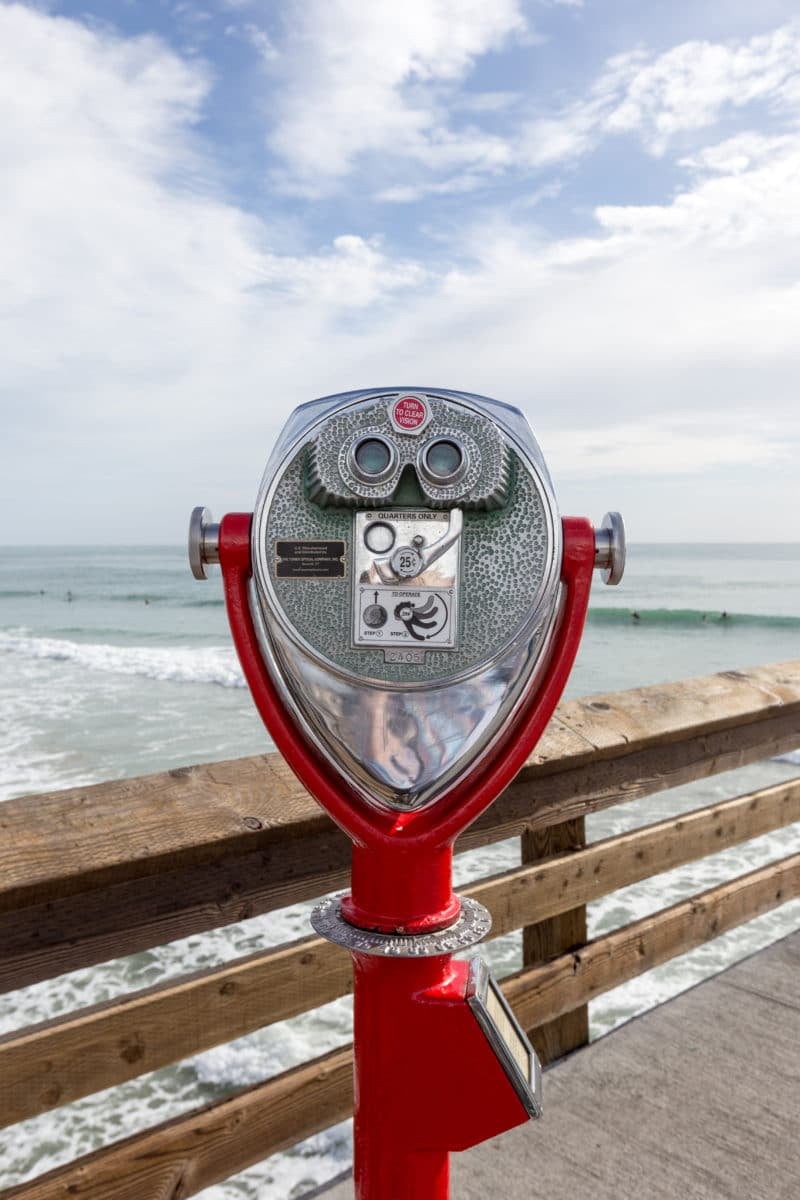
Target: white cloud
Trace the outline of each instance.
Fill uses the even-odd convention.
[[[484,184],[484,177],[479,172],[463,171],[456,175],[440,181],[431,181],[407,184],[396,184],[379,190],[374,197],[377,201],[385,203],[413,203],[427,196],[436,196],[466,193],[474,190]]]
[[[477,113],[500,113],[513,108],[519,104],[523,97],[523,93],[510,91],[482,91],[480,92],[463,92],[451,98],[451,108],[464,111],[469,111]]]
[[[407,158],[432,169],[475,168],[490,172],[507,164],[509,150],[504,140],[474,127],[451,129],[443,97],[459,85],[479,57],[527,29],[517,0],[420,0],[376,0],[366,5],[359,0],[311,0],[293,11],[296,21],[283,48],[281,85],[276,94],[276,122],[269,139],[271,149],[285,164],[284,185],[311,194],[325,190],[343,178],[363,156],[379,153],[387,160]]]
[[[208,299],[221,301],[252,278],[249,222],[242,213],[212,197],[193,130],[209,85],[205,68],[183,62],[152,38],[125,40],[91,32],[77,24],[15,5],[0,7],[0,155],[5,183],[3,200],[5,233],[1,253],[4,381],[7,397],[24,388],[58,423],[67,417],[70,393],[91,393],[102,365],[157,381],[161,371],[172,376],[182,356],[189,356]]]
[[[536,167],[576,159],[609,134],[636,133],[650,154],[662,155],[676,135],[700,131],[716,124],[728,113],[760,102],[774,114],[796,124],[800,94],[800,22],[791,22],[769,33],[741,41],[719,42],[687,41],[657,56],[640,49],[611,58],[586,99],[573,102],[556,115],[544,115],[529,123],[523,134],[520,147],[523,160]]]
[[[4,426],[0,490],[8,527],[45,541],[56,511],[74,538],[179,539],[191,504],[211,501],[217,511],[249,506],[272,439],[291,407],[318,394],[390,382],[452,386],[494,395],[525,408],[557,470],[573,481],[620,475],[669,479],[679,472],[763,471],[765,498],[774,481],[788,478],[800,446],[797,410],[800,310],[797,258],[800,204],[800,134],[738,134],[685,156],[688,183],[668,204],[600,207],[595,227],[583,237],[552,239],[485,209],[437,245],[435,264],[392,253],[380,237],[356,236],[345,229],[309,253],[282,253],[268,222],[249,216],[223,195],[197,128],[209,95],[210,75],[202,63],[184,61],[155,39],[120,39],[18,6],[0,6],[0,167],[8,181],[3,199],[5,236],[0,247],[0,386]],[[797,514],[784,502],[771,535],[792,537]],[[470,51],[463,48],[448,70],[468,69]],[[416,149],[434,144],[429,126]],[[401,111],[409,97],[398,83]]]
[[[242,27],[242,33],[248,41],[266,63],[272,63],[280,56],[270,36],[259,26],[253,22],[247,22]]]
[[[796,146],[797,136],[793,134],[767,136],[751,130],[740,133],[713,145],[704,147],[678,160],[679,165],[699,171],[711,171],[726,174],[738,174],[768,162],[777,155]]]
[[[541,117],[525,125],[517,141],[517,158],[526,166],[536,168],[552,166],[577,159],[589,150],[599,140],[598,133],[601,124],[602,110],[598,102],[577,103],[555,117]]]
[[[766,35],[756,36],[745,42],[717,43],[689,41],[647,62],[633,56],[630,65],[630,76],[621,101],[605,118],[604,127],[607,131],[638,131],[649,149],[655,153],[663,153],[671,138],[681,131],[700,129],[714,125],[728,108],[738,109],[758,101],[767,102],[778,108],[784,107],[788,96],[796,90],[800,73],[800,24],[791,23]]]
[[[122,39],[15,5],[0,7],[0,168],[5,179],[0,267],[0,398],[4,430],[0,494],[14,506],[30,493],[32,463],[49,464],[37,485],[37,497],[77,495],[102,479],[104,488],[154,492],[147,521],[155,521],[155,477],[170,469],[178,480],[186,433],[203,438],[222,423],[263,426],[265,385],[281,379],[284,397],[307,398],[302,382],[317,363],[308,350],[324,342],[328,353],[335,326],[351,312],[382,304],[425,280],[423,267],[387,258],[378,240],[342,235],[306,257],[280,254],[270,246],[270,230],[217,193],[213,171],[194,130],[210,85],[204,65],[184,62],[154,38]],[[274,391],[268,391],[268,429],[281,420]],[[211,464],[224,438],[208,440],[203,453]],[[88,521],[103,519],[90,504]],[[300,381],[292,392],[293,371]]]
[[[662,155],[678,135],[696,134],[717,124],[726,115],[761,103],[777,119],[796,123],[800,90],[800,22],[791,22],[767,34],[730,42],[687,41],[658,55],[640,48],[612,57],[586,94],[558,110],[525,117],[524,98],[517,92],[471,90],[466,86],[477,59],[513,40],[535,42],[516,0],[487,5],[481,0],[411,0],[400,9],[392,0],[380,0],[366,7],[358,0],[313,0],[292,10],[293,19],[278,52],[269,41],[271,93],[269,147],[282,165],[272,175],[274,185],[291,192],[315,197],[351,186],[355,177],[378,201],[413,202],[424,196],[474,189],[493,181],[577,161],[607,136],[634,134],[650,154]]]
[[[693,187],[679,194],[671,204],[642,206],[602,206],[595,211],[600,224],[610,232],[652,237],[668,233],[673,243],[709,242],[718,249],[756,247],[759,255],[769,255],[772,267],[781,275],[780,265],[785,261],[785,249],[800,233],[800,138],[799,134],[774,138],[742,135],[705,149],[692,160],[692,165],[710,172],[708,177],[701,176]]]
[[[264,255],[260,260],[259,274],[261,282],[272,294],[283,293],[306,305],[326,305],[337,311],[362,308],[386,298],[396,290],[422,285],[426,280],[426,271],[419,263],[388,259],[382,251],[379,239],[366,240],[355,235],[340,235],[334,239],[332,248],[324,254],[300,256]]]
[[[155,172],[171,170],[174,153],[179,152],[179,167],[189,165],[186,145],[175,140],[175,133],[193,124],[209,85],[206,72],[163,50],[153,37],[128,40],[100,37],[76,23],[14,4],[0,8],[3,35],[0,39],[0,103],[5,111],[2,126],[4,161],[12,171],[24,170],[34,155],[68,166],[74,163],[78,171],[99,143],[105,144],[108,154]]]

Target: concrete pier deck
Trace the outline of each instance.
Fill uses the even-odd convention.
[[[719,1200],[797,1200],[800,1195],[800,933],[796,933],[574,1053],[545,1074],[545,1117],[452,1158],[452,1194],[455,1200],[518,1200]],[[352,1182],[348,1179],[313,1194],[323,1200],[353,1200]]]

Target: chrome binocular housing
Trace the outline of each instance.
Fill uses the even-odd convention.
[[[547,467],[531,430],[520,411],[490,398],[442,389],[368,389],[320,399],[297,408],[277,442],[262,480],[253,515],[251,608],[264,661],[284,703],[308,739],[369,805],[400,812],[428,806],[486,754],[519,704],[532,692],[548,659],[561,601],[562,528]],[[608,514],[597,533],[595,562],[612,584],[622,577],[625,534],[618,514]],[[197,509],[190,529],[190,560],[198,578],[217,554],[218,531],[206,509]]]

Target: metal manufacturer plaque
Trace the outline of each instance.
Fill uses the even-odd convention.
[[[276,574],[278,578],[344,578],[346,571],[346,542],[339,540],[322,541],[314,540],[277,540],[275,549]]]

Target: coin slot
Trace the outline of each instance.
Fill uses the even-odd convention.
[[[367,526],[364,532],[364,541],[367,548],[374,553],[384,554],[391,550],[395,541],[395,532],[392,526],[384,522],[376,521]]]

